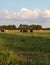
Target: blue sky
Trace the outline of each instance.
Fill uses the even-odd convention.
[[[10,11],[17,11],[21,9],[22,8],[26,8],[34,10],[32,9],[36,8],[40,8],[41,10],[50,9],[50,0],[0,0],[0,8],[1,10],[6,9]]]
[[[49,21],[50,21],[50,0],[0,0],[0,11],[2,11],[2,12],[0,12],[0,25],[9,25],[9,24],[15,24],[17,27],[19,24],[23,23],[23,24],[41,24],[43,27],[50,27],[50,22]],[[33,20],[32,19],[31,16],[30,16],[31,14],[29,15],[29,13],[31,13],[31,11],[34,13],[32,16],[35,16],[36,15],[37,17],[36,18],[33,17]],[[10,16],[11,16],[12,18],[11,19],[7,19],[8,16],[10,18]],[[26,14],[29,15],[29,16],[27,16],[27,18],[26,18]],[[25,11],[25,13],[23,13],[23,11]],[[24,18],[21,17],[25,16]],[[22,14],[21,14],[21,11],[22,11]],[[15,15],[14,15],[14,12],[15,12]],[[43,22],[41,22],[41,19]],[[36,14],[38,14],[38,16]],[[14,15],[14,17],[12,17]],[[47,16],[45,17],[45,15]],[[14,18],[16,16],[16,18]],[[34,21],[33,23],[32,21]],[[18,13],[19,13],[19,16]],[[35,9],[37,9],[35,10]],[[30,10],[32,10],[30,11]],[[41,10],[39,11],[39,10]],[[28,12],[30,12],[28,13]],[[39,16],[41,16],[39,17]],[[42,16],[44,16],[42,17]],[[18,18],[18,17],[20,17]],[[2,20],[2,19],[4,19]],[[38,19],[36,20],[36,19]],[[46,20],[46,19],[48,19]],[[41,12],[42,12],[42,13]],[[2,14],[1,13],[2,13]],[[10,15],[11,14],[11,15]],[[40,15],[39,15],[40,14]],[[42,14],[43,14],[43,15]],[[42,16],[41,15],[42,15]],[[17,18],[17,19],[16,19]],[[28,20],[29,20],[29,21]],[[37,20],[38,20],[38,21]],[[39,20],[40,20],[40,21]],[[46,22],[45,22],[46,21]]]

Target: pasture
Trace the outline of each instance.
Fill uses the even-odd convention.
[[[0,65],[50,65],[50,33],[46,33],[45,32],[43,33],[42,33],[38,32],[40,33],[36,32],[29,33],[23,32],[17,32],[19,33],[14,32],[16,33],[12,32],[8,33],[4,32],[2,33],[1,31],[0,36]]]

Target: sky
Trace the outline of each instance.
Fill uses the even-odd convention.
[[[17,27],[21,24],[26,24],[30,25],[34,24],[38,25],[42,25],[42,27],[50,27],[50,0],[0,0],[0,25],[16,25]]]

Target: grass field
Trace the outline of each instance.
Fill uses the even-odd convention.
[[[50,65],[50,33],[0,33],[0,65]]]

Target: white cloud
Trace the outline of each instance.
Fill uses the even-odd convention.
[[[32,19],[38,17],[40,13],[40,10],[39,9],[35,9],[34,11],[24,8],[23,7],[19,13],[18,11],[18,16],[24,19]]]
[[[46,10],[42,12],[41,12],[39,8],[37,9],[32,10],[24,8],[22,8],[19,12],[15,12],[11,14],[10,14],[8,10],[1,10],[0,13],[0,18],[10,19],[23,20],[31,20],[42,17],[43,18],[50,18],[50,10]]]
[[[50,18],[50,11],[49,10],[45,10],[43,13],[43,17],[46,18]]]
[[[3,18],[8,18],[6,19],[10,18],[10,15],[8,10],[2,10],[1,9],[0,14]]]
[[[8,14],[9,14],[8,10],[1,10],[1,12],[0,10],[1,14],[7,15]]]

